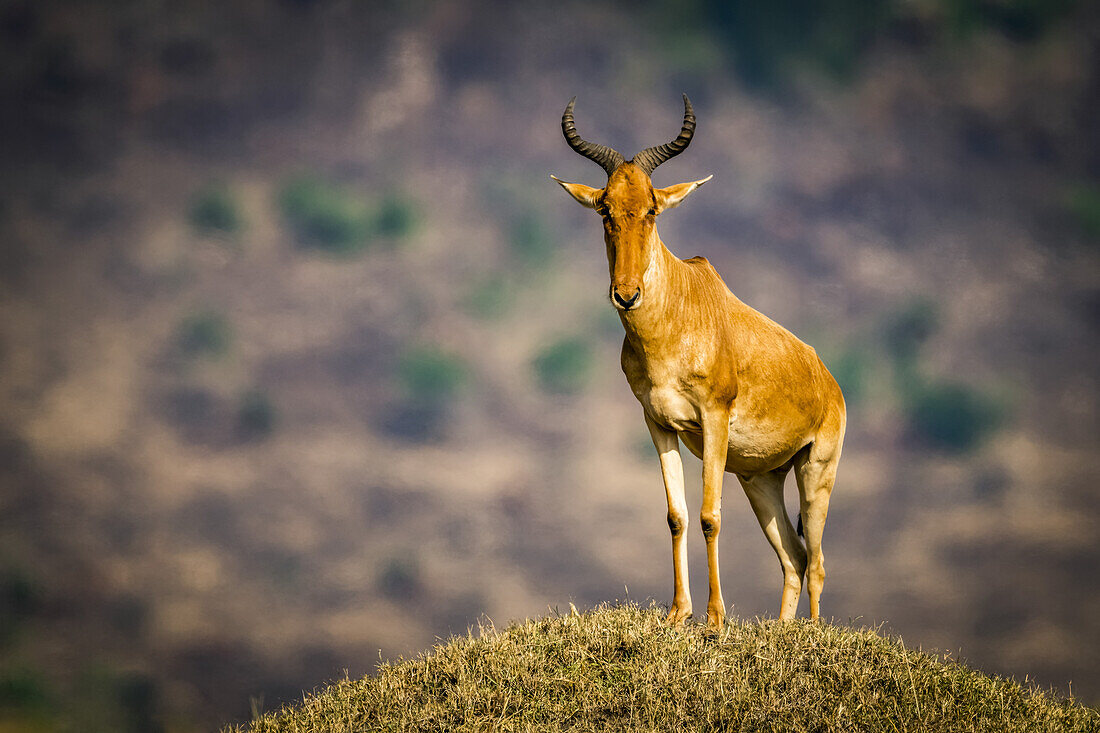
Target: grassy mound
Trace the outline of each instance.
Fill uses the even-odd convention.
[[[663,626],[658,608],[605,607],[579,616],[554,617],[451,640],[414,660],[383,666],[375,677],[338,682],[294,707],[259,718],[241,731],[270,732],[393,730],[530,730],[685,729],[775,731],[873,730],[878,731],[1100,731],[1100,712],[908,648],[871,630],[853,630],[801,620],[794,622],[730,622],[719,635],[708,634],[699,624],[678,631]]]

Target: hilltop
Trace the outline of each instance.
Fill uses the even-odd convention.
[[[791,623],[770,620],[732,621],[716,636],[697,623],[680,630],[664,627],[658,607],[606,606],[587,613],[524,621],[499,632],[489,626],[441,644],[412,660],[382,666],[376,675],[337,683],[306,698],[300,706],[262,716],[246,727],[225,730],[254,733],[376,730],[545,730],[670,729],[747,730],[928,730],[979,731],[1031,730],[1088,731],[1100,725],[1097,711],[996,676],[988,676],[955,662],[905,647],[901,640],[882,636],[874,629],[853,629],[801,620]]]

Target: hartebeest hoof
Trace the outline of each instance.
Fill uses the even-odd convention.
[[[725,620],[725,613],[724,609],[714,609],[708,608],[707,619],[707,626],[709,630],[717,632],[723,627]]]
[[[676,629],[682,627],[687,620],[691,618],[693,614],[690,607],[684,608],[673,605],[665,619],[665,624]]]

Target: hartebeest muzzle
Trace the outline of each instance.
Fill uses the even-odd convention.
[[[611,291],[611,298],[614,305],[623,310],[629,310],[635,306],[639,301],[641,296],[641,287],[634,287],[633,292],[627,296],[623,294],[630,291],[630,287],[616,286],[612,284]]]

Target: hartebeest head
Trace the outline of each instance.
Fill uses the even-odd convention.
[[[712,177],[662,188],[653,188],[650,176],[655,168],[685,150],[693,137],[696,122],[690,101],[685,93],[684,100],[685,111],[681,132],[672,142],[643,150],[628,161],[613,148],[584,141],[576,131],[573,114],[575,97],[568,103],[562,118],[562,129],[567,142],[575,151],[599,164],[609,175],[605,188],[599,189],[582,184],[566,182],[552,176],[578,203],[599,213],[603,219],[611,281],[609,297],[616,308],[626,312],[639,307],[643,299],[644,277],[657,245],[655,221],[657,215],[680,204],[689,194]]]

